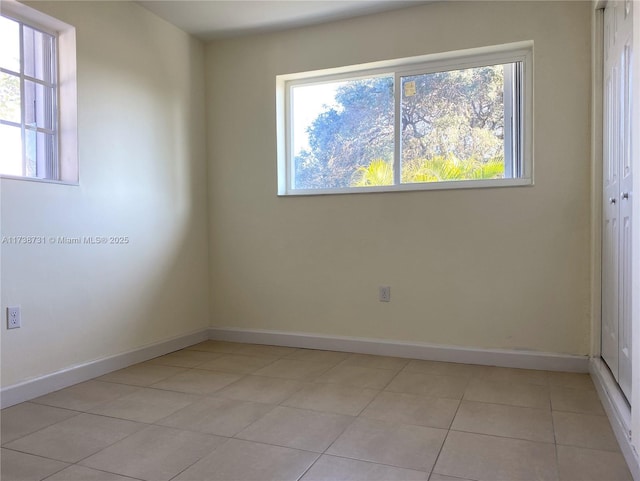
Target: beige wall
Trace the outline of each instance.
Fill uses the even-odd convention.
[[[208,327],[208,265],[206,160],[205,155],[203,45],[134,3],[117,2],[39,2],[31,5],[77,27],[78,105],[80,186],[69,186],[3,179],[1,183],[1,230],[3,236],[24,235],[62,236],[117,235],[129,236],[131,242],[125,246],[54,245],[38,246],[2,246],[2,306],[18,305],[22,306],[22,329],[1,332],[3,386]]]
[[[587,355],[589,349],[590,177],[590,2],[475,2],[443,2],[304,29],[211,43],[206,50],[210,217],[211,309],[213,326],[287,331],[401,340],[486,348],[524,349]],[[277,198],[276,190],[275,75],[423,54],[519,41],[534,40],[535,187]],[[392,301],[387,304],[376,300],[380,283],[392,286]]]

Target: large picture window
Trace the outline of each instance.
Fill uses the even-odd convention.
[[[523,43],[441,55],[412,58],[310,73],[279,76],[279,194],[314,194],[518,185],[532,184],[531,123],[532,115],[532,45]]]

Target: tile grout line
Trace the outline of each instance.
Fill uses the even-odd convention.
[[[49,460],[67,464],[64,468],[49,475],[46,477],[49,477],[71,466],[75,466],[84,467],[90,469],[98,469],[80,464],[79,463],[97,454],[119,442],[124,440],[143,430],[150,425],[148,425],[126,436],[121,439],[117,440],[98,450],[76,461],[66,461],[41,455],[12,448],[3,447],[2,449],[6,449],[11,451],[16,452]],[[121,476],[127,476],[108,471],[100,470],[101,471]],[[111,418],[121,420],[120,418]]]
[[[169,481],[173,480],[179,476],[184,472],[189,469],[193,466],[212,454],[225,445],[233,438],[227,438],[227,440],[223,442],[218,446],[216,446],[213,450],[208,453],[197,459],[192,463],[190,464],[170,478]]]
[[[67,464],[68,465],[74,465],[75,463],[67,461],[62,461],[58,459],[48,457],[40,454],[36,454],[20,450],[15,448],[11,448],[4,446],[0,449],[3,449],[14,452],[18,453],[32,456],[44,459],[51,461],[54,461]],[[64,469],[67,467],[63,468]]]
[[[301,385],[293,392],[277,403],[276,404],[268,403],[260,403],[274,406],[273,408],[262,416],[256,419],[241,429],[232,436],[233,439],[236,439],[248,441],[246,439],[235,437],[239,434],[249,428],[271,412],[277,407],[288,407],[294,409],[301,409],[283,405],[283,403],[304,389],[306,384],[313,384],[317,378],[339,364],[341,363],[339,362],[319,373],[313,375],[313,381],[309,381],[301,379],[297,379],[285,378],[261,375],[255,375],[256,372],[262,369],[262,367],[252,372],[244,374],[241,378],[228,385],[229,386],[236,383],[249,376],[256,376],[271,379],[280,379],[288,381],[299,382]],[[269,443],[261,443],[264,444],[294,449],[298,449]],[[288,359],[284,357],[281,357],[276,360],[286,359],[287,360],[296,361],[296,359]],[[327,413],[322,411],[317,411],[309,410],[314,412]],[[220,391],[227,387],[226,385],[218,391]],[[249,401],[253,403],[257,401]],[[312,361],[304,361],[307,362],[314,362]],[[251,442],[257,442],[257,441],[249,441]]]
[[[424,470],[415,468],[411,468],[404,466],[390,464],[377,461],[373,461],[364,459],[348,457],[344,455],[322,453],[319,457],[326,456],[333,457],[351,461],[362,462],[362,463],[371,464],[397,469],[413,471],[423,473],[429,475],[429,471]]]
[[[4,448],[11,449],[17,451],[17,450],[11,448],[7,448],[7,445],[19,440],[30,435],[35,434],[43,430],[60,423],[78,416],[82,414],[89,414],[83,411],[74,410],[66,408],[58,408],[57,406],[53,406],[37,403],[30,401],[26,401],[17,405],[20,405],[29,403],[34,404],[39,406],[56,408],[59,409],[69,411],[77,413],[67,418],[44,426],[33,431],[31,431],[22,435],[17,438],[11,440],[0,444],[0,448]],[[14,406],[9,407],[4,409],[9,409]]]
[[[511,441],[521,441],[523,442],[555,446],[557,443],[550,441],[542,441],[534,440],[523,438],[519,438],[501,435],[491,434],[473,431],[469,431],[458,429],[448,429],[451,431],[458,433],[468,434],[489,437]],[[583,448],[581,446],[573,445],[560,445],[564,446],[568,446],[572,447]],[[598,451],[602,451],[613,452],[609,451],[600,449],[589,448]]]
[[[357,415],[353,417],[352,421],[337,435],[331,443],[327,446],[318,459],[324,455],[327,455],[327,452],[337,441],[356,421],[360,416],[374,401],[384,390],[395,378],[398,374],[397,372],[379,391],[360,411]]]
[[[197,402],[203,399],[209,397],[205,395],[200,395],[198,399],[190,403],[182,408],[175,411],[167,416],[161,418],[153,422],[149,423],[142,423],[148,425],[135,432],[130,435],[115,442],[84,458],[78,461],[73,465],[84,466],[77,464],[82,461],[112,446],[117,443],[126,439],[145,429],[146,429],[150,426],[155,426],[170,429],[174,429],[178,431],[182,431],[193,432],[210,436],[214,436],[222,438],[226,438],[227,440],[215,448],[210,452],[203,456],[197,459],[175,475],[170,479],[173,479],[191,467],[195,464],[200,461],[214,452],[220,447],[226,444],[231,439],[238,439],[234,437],[223,436],[207,433],[203,433],[199,431],[194,431],[157,424],[156,423],[176,413],[177,412],[187,408]],[[241,376],[238,379],[229,384],[239,381],[250,374],[239,375]],[[192,370],[197,368],[193,367],[191,368],[185,368],[185,372]],[[120,475],[120,473],[113,473],[106,471],[112,474]],[[223,389],[227,386],[223,386],[218,391]],[[169,378],[173,376],[169,376],[168,378],[162,379],[164,380]],[[171,392],[177,392],[175,391],[168,391]],[[105,417],[111,417],[109,416],[102,416]],[[122,419],[120,418],[113,418],[116,419]],[[163,382],[161,380],[157,382]],[[137,479],[136,477],[131,479]],[[150,388],[153,389],[158,389],[156,388]],[[139,421],[133,421],[136,422],[141,422]]]
[[[260,403],[262,404],[266,404],[274,406],[273,408],[263,415],[252,421],[237,432],[231,437],[234,439],[242,439],[240,438],[236,438],[236,436],[245,430],[249,428],[271,412],[278,407],[287,407],[282,405],[283,401],[284,402],[294,395],[301,391],[304,387],[304,381],[299,380],[285,379],[289,381],[300,382],[301,386],[292,393],[281,400],[277,403]],[[249,373],[239,379],[227,386],[229,386],[238,382],[250,376],[255,376],[255,373]],[[267,376],[257,376],[262,377],[269,379],[274,379]],[[248,401],[251,402],[258,402],[256,401]],[[281,378],[274,378],[277,379],[283,379]],[[239,399],[234,401],[240,401]],[[221,388],[221,390],[225,388]]]
[[[113,475],[136,481],[146,481],[141,479],[109,471],[102,469],[91,467],[86,466],[73,463],[63,469],[67,469],[73,467],[83,468],[98,471],[104,473]],[[55,475],[62,471],[59,471],[51,474],[41,481],[45,481]]]
[[[71,466],[73,466],[73,464],[72,464],[64,467],[46,476],[42,481],[51,477],[63,471]],[[49,458],[43,458],[46,459],[51,459]],[[57,461],[56,459],[55,461]]]
[[[318,457],[310,465],[297,479],[300,480],[317,462],[321,457],[325,455],[330,448],[359,417],[362,412],[382,393],[384,388],[395,378],[400,371],[397,371],[391,379],[379,390],[376,394],[355,416],[329,412],[325,411],[318,411],[311,409],[296,408],[291,406],[287,406],[282,404],[297,394],[307,386],[303,385],[300,388],[277,404],[278,407],[288,407],[294,409],[306,410],[323,414],[334,414],[352,417],[351,422],[348,423],[328,446],[322,452],[318,453]],[[318,383],[317,379],[333,368],[337,367],[349,359],[348,357],[330,367],[326,370],[313,376],[313,380],[306,383],[313,385],[320,385],[324,384],[342,386],[346,385],[339,383]],[[261,418],[254,421],[240,431],[236,435],[248,428],[252,425],[260,420]],[[298,449],[288,446],[284,446],[267,443],[262,443],[264,444],[277,446],[292,449]],[[347,387],[354,387],[361,390],[370,389],[365,387],[359,387],[348,385]],[[241,438],[235,438],[234,434],[234,439],[243,439]],[[258,441],[249,441],[253,443]],[[344,458],[348,460],[353,458]]]
[[[466,385],[463,393],[458,401],[458,405],[454,414],[451,420],[447,429],[447,432],[438,451],[438,453],[435,458],[432,466],[429,472],[429,477],[430,479],[432,474],[433,474],[436,467],[437,463],[444,448],[444,446],[452,430],[451,428],[459,411],[461,406],[464,399],[464,395],[469,386],[472,378],[469,378]]]
[[[390,379],[378,392],[360,411],[352,420],[335,438],[301,476],[298,480],[302,478],[317,462],[322,456],[333,456],[345,459],[354,460],[364,462],[371,462],[369,461],[346,457],[339,455],[327,454],[327,452],[337,441],[356,421],[365,410],[383,393],[386,388],[397,376],[402,370],[401,369],[394,374]],[[388,465],[381,463],[373,463],[393,467],[397,467],[392,465]],[[400,468],[404,470],[408,468]]]
[[[296,481],[300,481],[315,465],[321,458],[324,454],[322,453],[318,453],[318,455],[314,461],[296,478]]]
[[[97,469],[92,467],[86,466],[79,463],[103,451],[120,442],[125,440],[146,429],[152,426],[156,426],[169,429],[182,430],[180,429],[155,424],[155,422],[162,420],[164,417],[152,422],[137,421],[129,419],[99,414],[87,411],[78,411],[78,415],[86,414],[87,415],[122,421],[130,422],[143,425],[142,427],[130,434],[109,444],[90,454],[76,461],[64,461],[57,459],[17,450],[18,449],[2,447],[5,449],[9,449],[13,451],[22,453],[69,464],[71,466],[78,466],[90,469]],[[97,470],[120,476],[124,476],[133,479],[138,479],[127,476],[120,473],[116,473],[109,471]],[[65,421],[65,420],[52,424],[30,434],[34,434],[34,433]],[[108,401],[99,405],[104,404],[126,397],[128,395],[123,395],[111,401]],[[194,401],[185,406],[185,408],[196,402]],[[66,419],[71,419],[78,416],[74,416]],[[49,477],[57,473],[57,472],[47,476]],[[197,432],[200,434],[208,434],[206,433]],[[22,437],[28,436],[28,434]],[[218,437],[224,437],[223,435]],[[185,430],[191,432],[193,431]]]
[[[556,473],[559,480],[560,477],[560,469],[558,452],[558,448],[554,415],[553,403],[552,399],[551,390],[551,384],[549,387],[549,406],[551,417],[552,428],[554,443],[554,457],[555,461]],[[549,376],[548,374],[548,380],[550,381]]]

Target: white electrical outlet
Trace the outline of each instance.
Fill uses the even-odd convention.
[[[13,329],[21,327],[21,320],[20,307],[7,307],[7,329]]]
[[[384,302],[390,302],[390,286],[380,286],[379,289],[379,301]]]

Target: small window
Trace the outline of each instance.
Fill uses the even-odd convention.
[[[531,45],[527,43],[427,57],[420,57],[312,73],[278,76],[279,91],[279,194],[314,194],[523,185],[532,184],[531,138]]]
[[[2,150],[0,161],[0,175],[7,177],[73,182],[77,182],[77,162],[75,125],[76,121],[75,103],[75,33],[72,42],[66,41],[65,45],[73,43],[72,59],[61,63],[59,57],[59,31],[53,28],[62,26],[66,40],[71,27],[22,5],[7,1],[7,6],[17,9],[18,16],[5,12],[0,16],[0,43],[2,47],[0,54],[0,143]],[[59,65],[61,64],[68,80],[61,90]],[[18,13],[33,15],[38,22],[31,23]],[[61,119],[65,119],[66,137],[61,137]],[[46,24],[49,19],[55,23],[51,30],[43,26],[42,21]],[[61,108],[66,108],[66,113],[61,112]],[[73,75],[68,75],[71,69]]]

